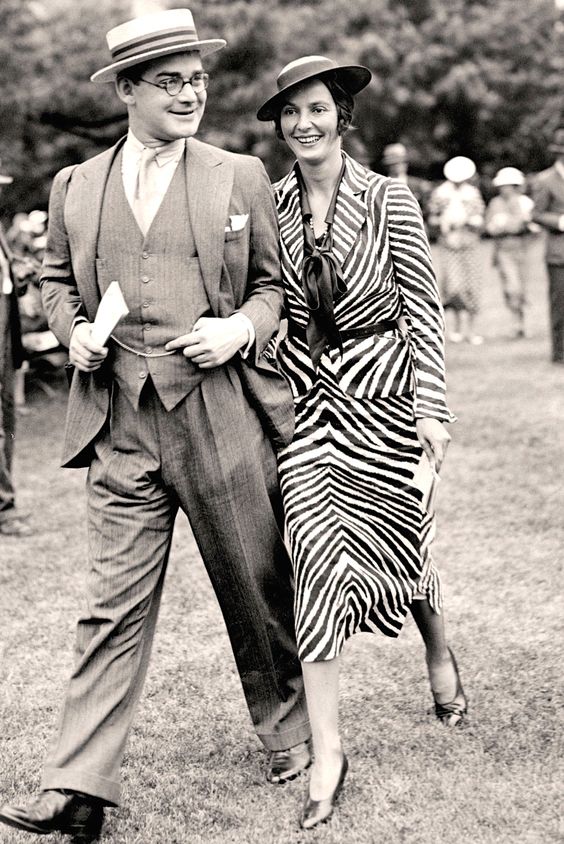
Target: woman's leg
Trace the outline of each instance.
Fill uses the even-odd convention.
[[[324,800],[331,796],[337,784],[342,767],[343,757],[338,721],[339,715],[339,657],[330,660],[315,662],[301,662],[312,736],[314,761],[311,769],[310,782],[310,798],[315,801]]]
[[[410,606],[410,610],[419,630],[426,648],[426,659],[431,687],[436,701],[440,703],[448,703],[455,698],[457,691],[457,673],[451,657],[446,638],[443,614],[439,615],[432,609],[427,599],[413,600]]]

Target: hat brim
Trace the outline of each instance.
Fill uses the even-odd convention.
[[[4,184],[11,184],[13,181],[13,177],[5,175],[0,175],[0,185]]]
[[[339,77],[339,81],[342,86],[349,94],[354,95],[358,93],[368,85],[372,77],[371,71],[366,67],[358,65],[348,65],[334,67],[324,71],[313,72],[285,87],[267,100],[257,111],[257,119],[261,121],[275,120],[278,114],[281,103],[286,97],[288,91],[307,81],[318,78],[323,82],[323,77],[329,74],[335,74]]]
[[[120,71],[148,61],[176,53],[193,52],[197,52],[204,56],[220,50],[225,47],[227,42],[222,39],[210,39],[201,41],[189,42],[185,44],[157,48],[111,64],[105,67],[91,75],[90,81],[98,83],[112,82]]]

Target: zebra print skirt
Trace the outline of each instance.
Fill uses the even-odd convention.
[[[423,510],[421,491],[412,483],[422,452],[416,435],[412,394],[368,400],[355,398],[342,392],[329,378],[320,377],[308,395],[296,401],[296,431],[293,441],[278,456],[288,541],[294,565],[296,635],[300,659],[307,661],[330,660],[339,654],[346,639],[357,632],[378,632],[391,637],[398,637],[411,601],[424,595],[437,613],[442,603],[440,581],[429,548],[434,531],[434,517]]]

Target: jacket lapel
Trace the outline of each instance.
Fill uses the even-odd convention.
[[[338,193],[333,223],[333,250],[342,267],[348,255],[356,241],[360,230],[365,222],[368,211],[364,196],[369,185],[363,168],[346,154],[343,153],[346,161],[345,172]]]
[[[123,137],[114,147],[78,166],[69,186],[65,206],[65,218],[73,259],[73,269],[87,313],[91,318],[95,314],[100,298],[96,275],[96,256],[103,197],[111,166],[125,139]]]
[[[276,191],[280,232],[281,247],[294,271],[297,279],[301,279],[302,266],[304,257],[304,241],[299,189],[294,167],[290,172],[279,184]]]
[[[204,283],[212,311],[218,316],[219,295],[221,272],[224,254],[225,232],[234,178],[234,166],[214,153],[213,148],[191,139],[187,142],[186,167],[186,179],[188,203],[192,227]]]

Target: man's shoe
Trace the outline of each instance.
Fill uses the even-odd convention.
[[[97,840],[101,831],[104,815],[101,801],[78,793],[53,790],[47,790],[42,792],[26,807],[4,805],[0,810],[0,822],[24,831],[40,834],[46,834],[57,831],[74,837],[74,841],[81,844],[88,844]]]
[[[270,755],[266,776],[268,782],[276,784],[282,784],[293,779],[310,766],[312,759],[309,742],[304,742],[286,750],[276,751],[272,751]]]

